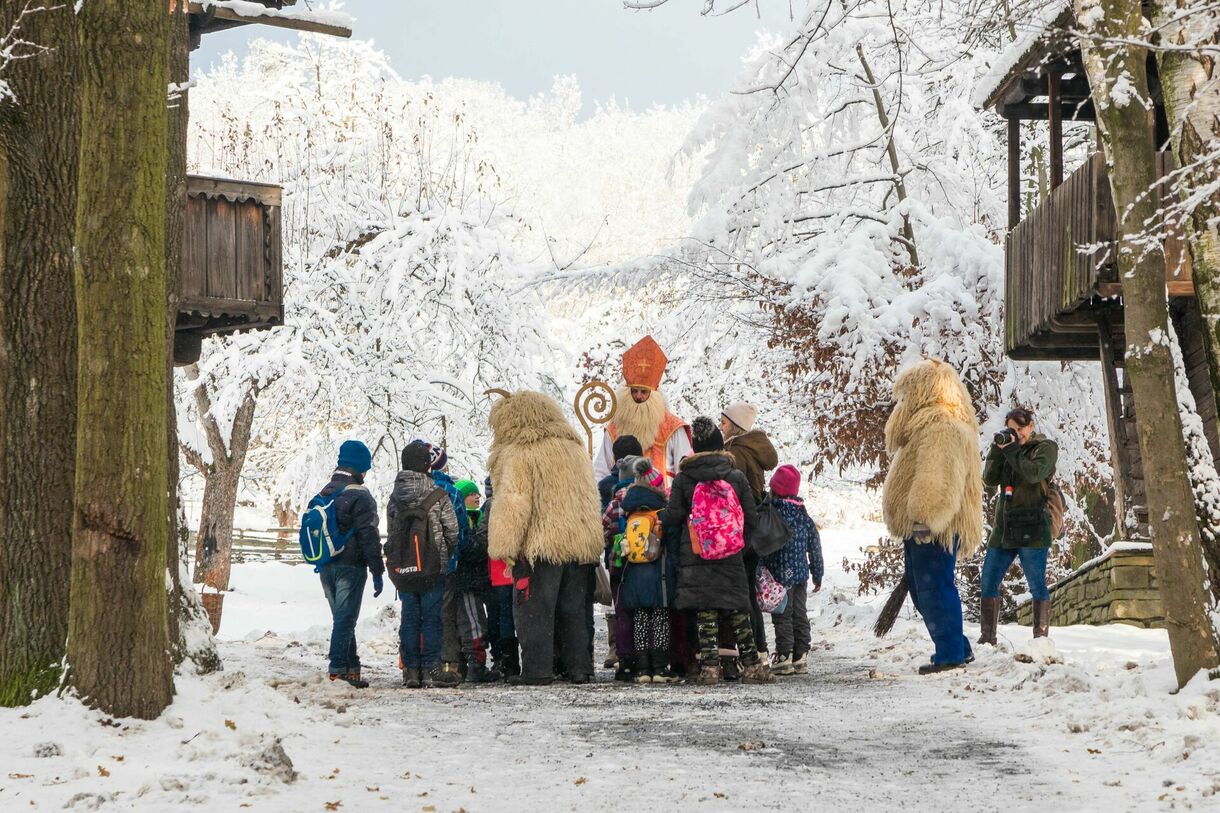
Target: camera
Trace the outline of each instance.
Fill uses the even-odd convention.
[[[1017,439],[1017,434],[1012,428],[1006,428],[1003,430],[996,433],[993,437],[994,443],[998,446],[1003,446],[1016,441]]]

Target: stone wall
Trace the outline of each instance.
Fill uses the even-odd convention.
[[[1079,624],[1098,625],[1112,623],[1123,623],[1141,627],[1164,627],[1164,615],[1153,564],[1151,546],[1146,543],[1120,543],[1112,546],[1105,554],[1087,563],[1071,575],[1051,587],[1052,609],[1051,625],[1056,626]],[[1026,600],[1016,608],[1016,621],[1026,625],[1031,624],[1032,610],[1030,602]]]

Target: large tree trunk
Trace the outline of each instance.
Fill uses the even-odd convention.
[[[1179,167],[1195,167],[1184,174],[1180,184],[1188,191],[1213,186],[1211,195],[1193,197],[1194,208],[1184,223],[1196,295],[1205,328],[1204,335],[1213,394],[1220,411],[1220,190],[1213,187],[1219,159],[1216,153],[1220,138],[1220,75],[1216,74],[1215,53],[1220,44],[1220,11],[1213,6],[1204,12],[1200,0],[1159,0],[1154,5],[1154,23],[1161,27],[1160,43],[1168,49],[1157,50],[1157,63],[1172,145]],[[1220,570],[1220,541],[1203,534],[1203,546],[1211,570]],[[1220,575],[1212,574],[1213,598],[1220,602]],[[1184,47],[1188,50],[1169,50]]]
[[[5,77],[16,98],[0,102],[0,507],[0,705],[24,704],[58,686],[68,627],[68,583],[70,579],[76,412],[76,362],[75,303],[72,260],[76,207],[79,124],[77,23],[69,3],[25,15],[21,20],[23,38],[47,50],[9,63]],[[0,3],[0,31],[9,32],[24,8],[24,3]]]
[[[204,381],[199,381],[193,392],[200,421],[203,425],[212,459],[208,465],[195,450],[185,449],[188,460],[203,475],[205,482],[198,534],[196,540],[193,582],[204,586],[204,606],[211,620],[213,632],[218,632],[222,618],[224,594],[228,589],[231,571],[233,519],[241,475],[250,441],[257,399],[257,389],[253,387],[245,396],[235,415],[227,444],[220,432],[218,423],[211,412],[211,403]],[[193,379],[198,378],[198,368],[192,366],[187,375]],[[216,592],[205,592],[209,587]]]
[[[89,703],[111,714],[154,719],[172,700],[172,664],[167,617],[167,492],[165,231],[169,14],[164,0],[88,0],[80,10],[80,41],[82,50],[81,139],[77,217],[78,425],[88,429],[78,435],[68,657],[70,685]]]
[[[1128,44],[1138,41],[1141,24],[1140,4],[1116,0],[1076,0],[1076,19],[1093,21],[1081,43],[1106,151],[1115,210],[1119,213],[1118,267],[1123,286],[1126,338],[1126,367],[1132,384],[1148,502],[1151,536],[1178,685],[1184,685],[1200,670],[1217,665],[1217,649],[1208,615],[1201,546],[1187,466],[1171,355],[1163,253],[1143,249],[1139,238],[1144,226],[1156,212],[1152,196],[1146,194],[1157,180],[1154,135],[1144,102],[1149,99],[1145,50]],[[1126,98],[1109,93],[1120,77],[1134,92]]]

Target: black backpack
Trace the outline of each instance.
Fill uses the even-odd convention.
[[[437,488],[421,501],[397,512],[384,549],[387,571],[393,584],[400,592],[409,593],[423,592],[432,589],[445,572],[446,564],[440,552],[440,541],[433,538],[429,515],[433,506],[448,496],[444,489]]]

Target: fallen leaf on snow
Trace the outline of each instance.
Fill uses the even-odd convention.
[[[104,777],[109,777],[111,772],[103,766],[98,765],[97,770],[99,776]]]
[[[9,773],[8,776],[11,779],[21,779],[30,778],[34,775],[30,774],[18,773]]]
[[[575,785],[583,785],[587,783],[588,779],[583,776],[577,778],[574,782]]]
[[[232,730],[236,730],[236,725],[234,721],[229,719],[225,719],[224,723],[226,727]]]
[[[326,810],[335,811],[339,809],[342,805],[342,801],[334,801],[330,802],[325,802],[324,806]]]

